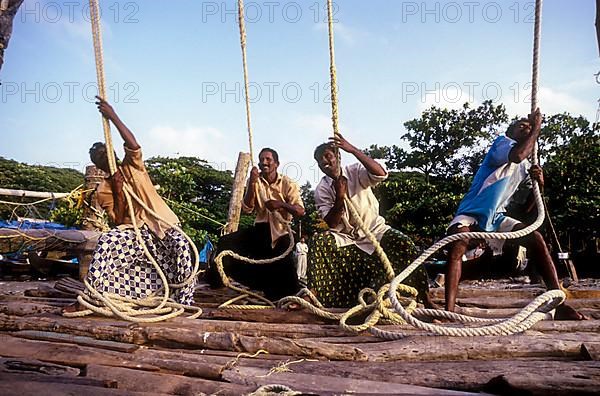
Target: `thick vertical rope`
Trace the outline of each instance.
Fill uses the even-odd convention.
[[[334,36],[333,13],[333,7],[332,0],[327,0],[328,22],[329,44],[330,70],[330,85],[332,109],[332,124],[334,137],[339,134],[339,122],[338,99],[337,71],[335,61]]]
[[[246,40],[245,15],[244,10],[244,4],[243,0],[238,0],[238,20],[240,36],[240,41],[242,54],[243,70],[244,82],[245,96],[246,116],[249,148],[249,152],[252,166],[254,166],[253,133],[252,128],[249,93],[249,82],[247,61]]]
[[[102,35],[100,25],[100,12],[97,0],[90,0],[90,14],[92,29],[96,71],[99,96],[104,99],[106,96],[106,89],[104,69],[103,56]],[[108,160],[110,174],[113,175],[116,171],[116,159],[115,159],[109,121],[106,117],[102,116],[102,122]]]

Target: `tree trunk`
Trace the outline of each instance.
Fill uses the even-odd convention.
[[[4,61],[4,51],[8,46],[9,41],[12,33],[13,20],[23,0],[1,0],[0,3],[0,71]]]

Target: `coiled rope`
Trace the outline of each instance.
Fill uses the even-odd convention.
[[[157,272],[163,284],[162,288],[145,298],[141,299],[125,298],[108,293],[101,293],[96,290],[84,279],[84,284],[90,295],[80,291],[77,301],[88,309],[80,311],[62,313],[67,317],[80,317],[95,313],[106,316],[114,316],[129,321],[143,323],[149,323],[163,321],[183,314],[186,310],[195,312],[189,318],[197,318],[203,311],[199,308],[180,304],[169,298],[170,290],[184,287],[194,282],[199,270],[199,255],[195,245],[179,226],[170,223],[148,207],[134,192],[128,184],[124,182],[123,189],[137,242],[142,246],[145,255]],[[179,284],[169,284],[163,271],[146,246],[138,226],[132,203],[132,198],[146,211],[155,218],[182,234],[191,246],[194,256],[194,264],[193,269],[189,277]],[[90,0],[90,12],[99,96],[105,98],[106,94],[99,6],[97,0]],[[109,167],[112,176],[117,169],[109,122],[106,117],[102,117],[102,122]],[[164,292],[162,297],[155,296],[160,292]]]

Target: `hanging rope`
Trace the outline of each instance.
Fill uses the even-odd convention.
[[[252,167],[255,163],[254,160],[253,137],[251,117],[249,93],[249,84],[247,60],[245,19],[244,4],[243,0],[238,0],[238,20],[240,36],[240,41],[242,54],[243,68],[244,83],[245,95],[246,117],[249,147],[249,151]]]
[[[252,291],[233,285],[224,270],[223,263],[223,259],[228,256],[245,263],[255,265],[270,264],[280,260],[290,254],[294,246],[293,234],[291,228],[291,221],[287,220],[276,210],[270,212],[271,216],[270,221],[275,221],[287,227],[290,238],[290,243],[287,249],[280,255],[276,257],[268,259],[253,259],[242,256],[230,250],[226,250],[219,253],[214,260],[216,268],[224,285],[229,288],[242,294],[220,305],[219,308],[238,309],[258,309],[273,308],[275,305],[271,301],[260,295]],[[245,94],[246,116],[249,146],[252,165],[254,166],[253,137],[251,119],[251,112],[249,96],[249,77],[247,59],[246,30],[245,25],[244,4],[243,0],[238,0],[238,21],[240,36],[240,43],[242,54],[243,74],[244,80]],[[267,202],[270,198],[269,193],[264,191],[260,182],[254,185],[256,195],[261,202]],[[248,297],[252,297],[267,304],[268,305],[233,305],[233,303]]]
[[[202,312],[200,308],[181,305],[169,299],[170,288],[176,289],[186,286],[193,282],[198,273],[199,265],[198,259],[199,255],[194,243],[177,225],[169,223],[152,210],[136,195],[128,184],[124,182],[123,189],[137,242],[141,245],[145,255],[157,272],[164,286],[145,299],[127,299],[107,293],[98,293],[85,279],[84,283],[90,295],[80,291],[77,301],[88,310],[66,313],[62,314],[67,317],[80,317],[95,313],[107,316],[115,316],[122,319],[134,322],[148,323],[166,320],[182,314],[186,310],[196,311],[190,318],[197,318]],[[194,266],[191,274],[182,284],[169,284],[163,271],[146,246],[138,226],[132,203],[132,198],[148,213],[165,224],[175,229],[182,234],[191,246],[194,256]],[[90,12],[99,96],[104,99],[106,95],[99,7],[97,0],[90,0]],[[109,121],[103,115],[102,120],[110,174],[114,175],[117,170]],[[155,297],[159,292],[164,292],[162,297]]]

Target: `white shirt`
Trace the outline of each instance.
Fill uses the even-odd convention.
[[[342,175],[348,179],[348,196],[353,203],[367,229],[369,229],[379,242],[386,231],[392,228],[385,224],[385,219],[379,215],[379,203],[371,188],[387,178],[387,173],[383,176],[377,176],[369,173],[361,163],[356,163],[342,168]],[[341,247],[353,244],[370,255],[376,249],[351,217],[345,202],[341,221],[336,227],[329,230],[335,238],[337,246]],[[320,215],[324,219],[334,205],[336,194],[334,186],[334,180],[325,174],[315,189],[315,202]]]
[[[306,243],[298,242],[295,247],[295,252],[297,256],[306,256],[308,252],[308,246]]]

